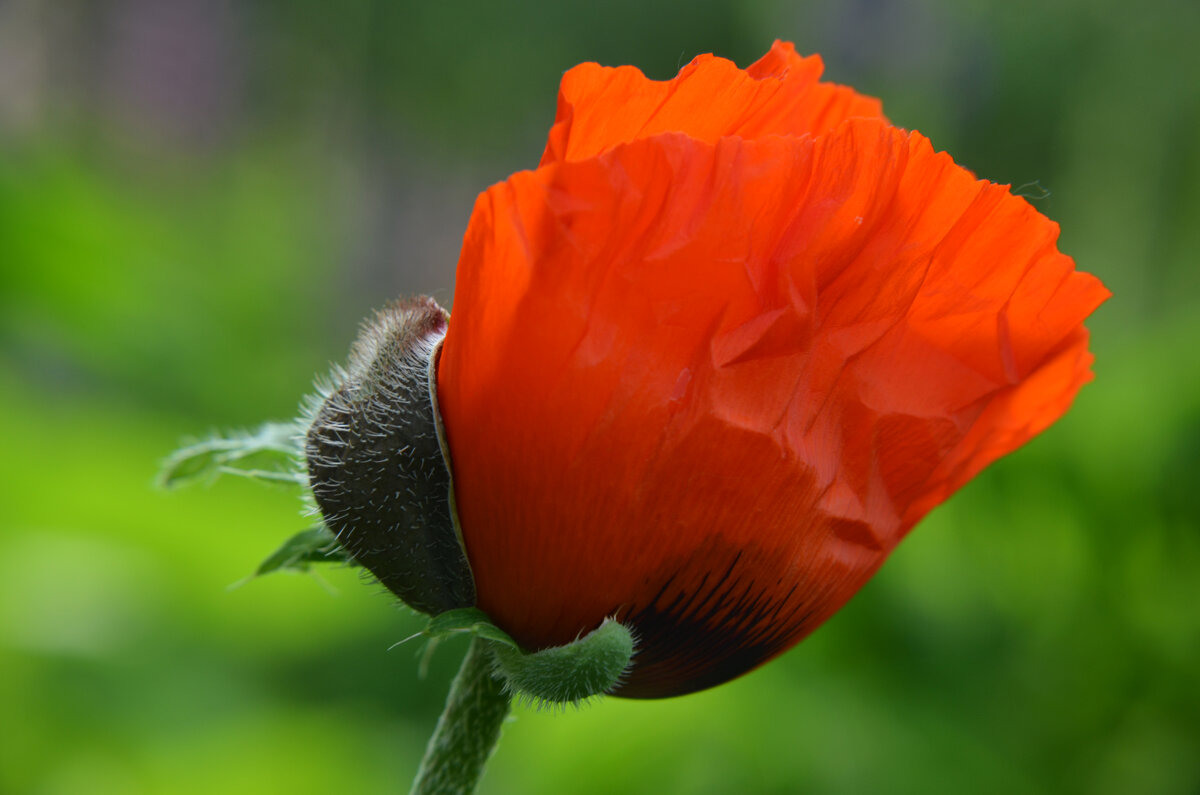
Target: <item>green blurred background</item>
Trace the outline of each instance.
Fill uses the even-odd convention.
[[[0,0],[0,771],[2,793],[292,793],[405,791],[464,646],[444,644],[421,679],[417,644],[388,648],[421,625],[350,571],[272,576],[230,589],[285,537],[305,526],[293,494],[236,480],[166,495],[152,488],[157,463],[183,436],[291,416],[315,375],[343,356],[360,317],[397,294],[426,292],[450,303],[458,245],[477,191],[538,160],[562,71],[581,60],[635,64],[664,79],[697,53],[714,51],[747,65],[779,36],[826,57],[828,77],[881,97],[896,123],[921,130],[981,176],[1050,191],[1036,206],[1063,225],[1061,247],[1116,294],[1092,319],[1096,380],[1052,431],[992,468],[918,528],[869,587],[813,638],[763,670],[714,691],[660,703],[611,700],[566,715],[517,710],[481,789],[491,793],[1197,793],[1200,785],[1200,3],[1009,0],[605,3],[371,2],[160,0]]]

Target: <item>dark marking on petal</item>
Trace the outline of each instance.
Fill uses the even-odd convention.
[[[783,580],[773,577],[764,584],[753,576],[762,569],[748,564],[744,551],[728,549],[722,554],[696,555],[701,560],[728,558],[719,577],[695,571],[696,560],[684,562],[669,575],[649,604],[636,606],[618,617],[633,628],[638,638],[638,652],[628,679],[616,692],[618,696],[638,698],[653,698],[681,695],[715,686],[738,676],[786,649],[812,628],[807,625],[816,610],[798,598],[799,583],[793,583],[783,591]]]

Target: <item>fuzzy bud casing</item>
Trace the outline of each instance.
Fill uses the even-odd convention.
[[[335,369],[329,386],[323,390],[306,435],[305,451],[310,486],[325,523],[349,554],[411,608],[433,615],[474,604],[475,590],[469,566],[452,516],[450,471],[440,443],[433,374],[440,345],[447,328],[448,314],[430,297],[395,301],[364,323],[344,369]]]

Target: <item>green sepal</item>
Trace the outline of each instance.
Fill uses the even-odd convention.
[[[335,563],[355,565],[354,561],[341,547],[334,536],[322,524],[298,533],[290,538],[258,566],[253,576],[261,576],[277,571],[287,571],[306,572],[313,563]]]
[[[484,612],[474,607],[449,610],[432,617],[420,634],[437,639],[460,633],[469,633],[515,651],[520,652],[518,644],[506,633],[494,625]]]
[[[612,619],[606,619],[598,628],[570,643],[528,654],[507,646],[493,645],[497,674],[504,678],[511,692],[539,706],[577,705],[593,697],[610,693],[621,684],[632,663],[636,642],[632,632],[624,625]]]
[[[262,481],[295,485],[305,485],[307,480],[303,467],[304,456],[301,442],[302,436],[300,427],[294,422],[273,422],[264,424],[253,431],[237,431],[226,434],[215,434],[206,439],[181,447],[165,459],[158,476],[158,484],[165,488],[174,488],[202,478],[214,479],[222,474],[232,474]]]
[[[632,663],[636,642],[632,633],[625,625],[607,618],[598,628],[568,644],[526,654],[506,632],[494,625],[483,610],[471,607],[447,611],[432,617],[420,635],[435,641],[456,634],[467,633],[487,641],[494,658],[496,675],[504,680],[507,691],[539,706],[577,705],[593,697],[609,693],[621,684]]]

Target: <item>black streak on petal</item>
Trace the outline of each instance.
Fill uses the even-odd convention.
[[[751,576],[741,551],[731,552],[730,561],[716,578],[709,571],[697,578],[682,576],[688,564],[682,564],[646,607],[635,607],[620,619],[633,627],[638,638],[638,650],[629,679],[615,694],[623,697],[652,698],[682,695],[712,687],[741,675],[789,647],[804,632],[813,610],[797,600],[795,584],[787,589],[764,587]],[[696,584],[686,589],[678,583],[690,581]]]

